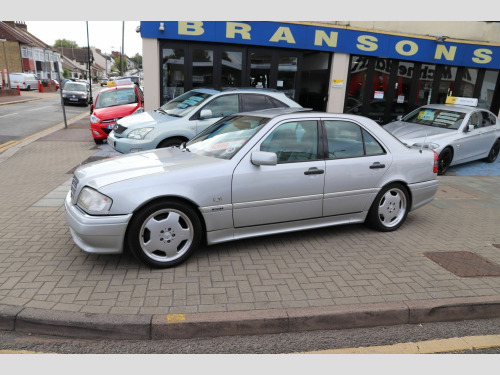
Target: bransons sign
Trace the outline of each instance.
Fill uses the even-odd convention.
[[[454,42],[440,42],[431,38],[422,38],[332,27],[274,22],[252,21],[247,22],[217,21],[141,21],[141,37],[146,38],[210,42],[312,50],[353,54],[430,63],[492,69],[500,69],[500,46]]]

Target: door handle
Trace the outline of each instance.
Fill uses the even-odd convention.
[[[380,169],[385,168],[385,164],[381,164],[378,162],[376,162],[370,166],[370,169]]]
[[[304,172],[305,175],[310,175],[323,174],[324,172],[324,170],[323,169],[319,169],[315,167],[311,168],[309,170]]]

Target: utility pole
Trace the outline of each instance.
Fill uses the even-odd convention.
[[[92,64],[90,51],[89,38],[88,21],[86,21],[87,30],[88,56],[88,66],[90,85],[89,83],[90,93],[89,91],[90,97],[90,101],[91,105],[93,103],[92,90],[92,83],[91,68],[91,64]],[[90,109],[90,114],[92,114],[92,109]]]
[[[125,21],[122,21],[122,43],[121,60],[120,74],[123,78],[124,69],[123,71],[124,57],[124,25]]]

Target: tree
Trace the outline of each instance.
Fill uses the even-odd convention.
[[[54,48],[79,48],[77,43],[74,41],[63,39],[57,39],[54,44]]]
[[[138,53],[136,53],[131,59],[135,64],[137,69],[142,67],[142,56]]]

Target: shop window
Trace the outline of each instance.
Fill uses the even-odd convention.
[[[498,78],[499,72],[497,69],[496,71],[490,70],[486,70],[483,81],[481,87],[481,91],[480,93],[478,107],[489,109],[491,107],[495,90],[496,83]]]
[[[283,92],[291,98],[295,98],[295,88],[297,72],[297,67],[298,57],[292,57],[280,56],[279,60],[278,71],[277,85],[277,89]]]
[[[463,75],[460,86],[459,90],[452,94],[455,96],[472,98],[474,96],[474,91],[478,75],[478,69],[470,68],[463,68]]]
[[[420,72],[420,77],[418,82],[416,100],[416,106],[419,107],[425,105],[430,104],[431,97],[432,93],[432,87],[434,79],[434,74],[436,69],[436,65],[422,64]]]
[[[213,50],[197,49],[193,49],[192,76],[192,84],[193,88],[200,87],[213,87],[213,70],[214,66],[213,61]]]
[[[400,61],[398,65],[394,96],[391,104],[390,121],[396,120],[398,116],[406,114],[410,112],[410,105],[412,105],[410,98],[411,85],[415,67],[414,63],[406,61]]]
[[[162,51],[162,67],[163,71],[162,100],[162,104],[184,93],[184,49],[178,49],[164,48]]]
[[[369,58],[365,56],[353,56],[351,62],[349,82],[349,85],[347,89],[347,95],[344,108],[344,113],[360,114],[365,90]]]
[[[271,55],[260,53],[255,53],[253,51],[250,55],[250,86],[258,88],[268,88],[271,69]]]
[[[243,65],[242,61],[243,57],[243,53],[239,52],[223,51],[221,58],[221,87],[241,87],[242,83],[242,69]]]
[[[444,66],[439,85],[438,97],[436,102],[440,104],[445,104],[447,96],[455,95],[454,92],[455,82],[457,74],[457,67],[449,66]]]

